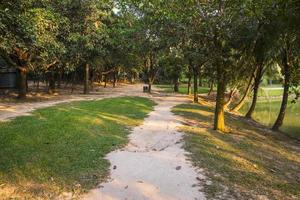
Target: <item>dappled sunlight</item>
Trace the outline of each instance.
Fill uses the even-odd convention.
[[[124,145],[128,140],[127,136],[131,128],[141,122],[144,117],[151,111],[154,103],[149,100],[144,98],[123,97],[113,99],[97,101],[65,103],[50,108],[35,110],[31,116],[22,116],[8,122],[0,122],[1,130],[6,134],[0,134],[0,145],[2,150],[0,153],[0,190],[7,188],[12,184],[18,184],[18,188],[28,188],[19,192],[25,197],[31,197],[31,192],[37,192],[41,191],[41,194],[57,194],[62,191],[71,191],[77,188],[75,185],[81,184],[80,189],[87,190],[95,186],[101,181],[103,181],[108,172],[109,163],[104,158],[106,154]],[[131,103],[126,108],[123,102],[129,100]],[[48,187],[40,187],[38,183],[43,183]],[[42,196],[39,193],[33,195]],[[32,187],[27,186],[30,182]],[[137,107],[135,103],[139,104]],[[110,112],[114,114],[107,114]]]
[[[110,183],[109,181],[110,187],[108,188],[104,187],[99,189],[92,190],[85,198],[86,200],[93,199],[114,200],[120,200],[121,196],[132,196],[139,197],[139,199],[148,199],[163,200],[167,199],[171,200],[175,199],[174,197],[163,194],[159,192],[159,188],[151,183],[150,182],[142,181],[138,181],[133,185],[128,186],[126,181],[124,181],[120,179],[113,179]]]
[[[283,198],[287,195],[299,195],[300,188],[299,184],[300,178],[300,153],[296,149],[292,150],[281,144],[290,142],[286,139],[277,141],[277,139],[268,133],[264,133],[259,129],[254,126],[251,126],[241,119],[227,114],[227,124],[230,128],[230,133],[223,134],[211,129],[212,125],[210,119],[200,116],[204,114],[208,108],[203,106],[190,104],[191,105],[180,105],[173,109],[174,112],[182,116],[185,124],[180,129],[181,131],[192,134],[186,136],[186,147],[192,154],[189,156],[201,167],[209,168],[208,172],[213,178],[215,173],[222,174],[222,179],[213,180],[229,186],[241,188],[245,193],[255,188],[277,198]],[[233,183],[238,185],[237,187]]]
[[[260,167],[246,158],[248,156],[244,156],[242,152],[237,148],[236,148],[231,144],[217,137],[213,134],[219,134],[218,132],[212,133],[212,131],[208,129],[191,128],[185,126],[185,127],[181,129],[185,132],[189,132],[194,134],[201,135],[201,136],[206,143],[205,146],[206,151],[210,154],[213,154],[218,155],[230,162],[229,163],[230,167],[235,168],[235,169],[258,174],[265,174],[265,171]]]
[[[77,117],[77,121],[84,124],[98,125],[102,125],[104,124],[103,120],[102,120],[99,118],[98,118],[91,116],[86,116],[78,118]]]
[[[111,114],[107,113],[98,112],[98,114],[97,114],[99,118],[102,118],[108,120],[124,125],[136,125],[140,123],[141,121],[136,119],[120,115]]]
[[[210,111],[201,110],[199,109],[200,110],[190,109],[177,108],[176,111],[181,112],[193,113],[202,115],[206,117],[210,117],[213,116],[213,113]]]
[[[13,112],[17,112],[15,108],[10,106],[4,105],[6,106],[1,106],[0,104],[0,111]]]

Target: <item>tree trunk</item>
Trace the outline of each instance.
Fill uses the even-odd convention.
[[[191,91],[192,93],[191,88],[191,76],[189,76],[188,79],[188,89],[187,94],[190,95],[191,95]]]
[[[75,89],[76,73],[76,72],[75,70],[72,80],[71,92],[73,95],[73,93]]]
[[[202,87],[203,85],[201,71],[199,74],[199,87]]]
[[[104,78],[104,88],[106,88],[107,87],[108,75],[105,75]]]
[[[36,91],[39,92],[40,81],[40,77],[37,78],[36,87]]]
[[[57,84],[57,88],[60,89],[61,87],[61,83],[63,76],[63,70],[60,70],[58,76]]]
[[[84,94],[89,94],[89,64],[86,64],[85,67],[85,71],[84,86]]]
[[[286,111],[288,101],[290,84],[291,74],[291,70],[289,64],[288,65],[287,55],[285,55],[285,57],[283,61],[284,69],[284,75],[285,79],[284,84],[284,88],[282,100],[281,106],[277,119],[274,124],[271,130],[278,131],[281,126],[282,126]]]
[[[179,79],[177,78],[175,78],[174,83],[174,92],[179,92]]]
[[[259,88],[261,81],[261,79],[263,75],[263,64],[261,64],[263,63],[259,64],[255,77],[253,91],[253,97],[251,106],[249,110],[245,116],[247,118],[251,119],[255,109],[257,101]]]
[[[251,90],[253,79],[254,75],[252,75],[249,81],[245,92],[243,96],[236,106],[230,111],[233,111],[238,112],[242,107],[246,101],[247,98]]]
[[[193,67],[194,83],[194,103],[199,103],[198,92],[198,82],[197,84],[198,80],[198,71],[197,67]]]
[[[214,80],[212,80],[210,85],[210,89],[207,95],[210,96],[213,91],[214,85]]]
[[[225,122],[224,110],[225,98],[225,92],[226,88],[224,80],[219,78],[217,84],[217,93],[215,110],[214,123],[214,130],[218,130],[224,132],[226,131]]]
[[[48,89],[48,93],[51,94],[55,93],[55,73],[53,68],[49,69],[52,71],[48,72],[48,80],[49,84]]]
[[[18,98],[20,99],[24,99],[26,98],[27,90],[27,71],[26,67],[20,67],[19,70],[19,85]]]
[[[152,83],[149,82],[148,85],[148,92],[151,93],[152,89]]]
[[[115,89],[117,80],[116,73],[116,72],[113,72],[113,86]]]
[[[226,103],[225,101],[224,108],[226,110],[228,110],[228,108],[231,103],[236,92],[236,88],[235,88],[231,90],[229,96],[228,100],[227,101]]]

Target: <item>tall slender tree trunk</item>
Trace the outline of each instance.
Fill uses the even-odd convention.
[[[116,73],[118,72],[113,72],[113,86],[115,89],[117,80]]]
[[[201,72],[199,72],[199,84],[198,84],[200,88],[201,86],[202,88],[203,84],[202,80],[203,82]]]
[[[179,79],[177,76],[174,80],[174,92],[179,92]]]
[[[154,82],[154,77],[152,74],[148,79],[148,92],[151,93],[152,91],[152,86]]]
[[[63,76],[63,70],[60,70],[58,74],[57,87],[59,90],[61,87],[61,83]]]
[[[55,72],[53,68],[53,66],[50,70],[50,72],[48,74],[48,83],[49,81],[48,89],[48,93],[51,94],[55,93]]]
[[[260,63],[257,70],[255,77],[253,91],[253,97],[251,105],[249,110],[245,116],[247,118],[251,119],[255,109],[257,101],[259,88],[263,74],[263,63]]]
[[[73,93],[75,89],[75,87],[76,75],[77,75],[76,70],[73,75],[72,80],[71,93]]]
[[[107,73],[104,77],[104,88],[108,87],[107,86],[108,77]]]
[[[27,90],[27,68],[25,67],[20,67],[19,70],[19,85],[18,98],[20,99],[24,99],[26,98]]]
[[[235,111],[236,112],[240,110],[246,101],[247,98],[251,90],[252,86],[253,78],[254,76],[253,73],[249,80],[248,84],[246,88],[246,90],[243,96],[238,103],[231,111]]]
[[[39,74],[37,80],[36,85],[36,91],[39,92],[40,80]]]
[[[198,69],[197,67],[193,67],[194,84],[194,103],[198,103],[199,102],[198,91]]]
[[[188,89],[187,94],[190,95],[191,95],[191,91],[192,93],[191,88],[191,75],[189,75],[188,78],[188,87],[187,91]]]
[[[151,93],[152,91],[152,83],[148,83],[148,92]]]
[[[284,119],[288,102],[289,92],[291,75],[291,71],[290,67],[288,63],[287,52],[285,52],[285,58],[283,58],[284,72],[285,81],[284,82],[284,88],[282,100],[281,107],[277,118],[271,130],[278,131],[281,126],[282,126]]]
[[[84,94],[89,94],[89,66],[90,68],[89,64],[86,64],[85,67],[85,74],[84,78],[85,76],[84,81]]]
[[[214,121],[214,129],[217,130],[224,132],[226,131],[225,120],[224,106],[225,104],[225,95],[226,85],[224,80],[222,77],[221,79],[222,75],[219,75],[218,81],[217,84],[217,93],[215,110]]]
[[[207,95],[210,96],[213,91],[214,85],[214,80],[212,80],[210,84],[210,89]]]

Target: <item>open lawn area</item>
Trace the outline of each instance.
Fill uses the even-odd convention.
[[[212,125],[214,112],[212,107],[208,105],[190,104],[181,104],[173,109],[174,113],[181,116],[184,121],[184,125],[179,129],[183,132],[187,133],[184,138],[185,140],[185,149],[191,153],[190,157],[194,165],[204,170],[210,181],[204,180],[202,182],[206,195],[211,198],[217,199],[300,199],[300,151],[299,144],[279,133],[271,132],[255,124],[250,124],[241,117],[228,114],[225,121],[230,128],[230,133],[223,133],[212,130]]]
[[[283,88],[279,87],[274,88],[272,87],[262,87],[264,88],[260,88],[258,94],[259,97],[267,98],[272,97],[276,97],[280,98],[281,97],[283,92]],[[174,87],[173,85],[169,85],[165,84],[167,85],[154,85],[157,87],[163,89],[164,92],[168,92],[169,93],[174,92]],[[187,94],[188,89],[187,84],[180,84],[179,89],[179,93],[182,94]],[[209,92],[209,88],[207,87],[198,87],[198,93],[201,94],[207,93]],[[191,90],[193,94],[193,85],[191,89]],[[214,91],[216,91],[216,88],[214,88]]]
[[[137,97],[123,97],[121,98],[111,98],[98,101],[91,101],[67,103],[44,109],[40,109],[33,112],[31,116],[20,117],[8,122],[0,122],[0,199],[4,198],[29,199],[39,197],[43,199],[50,198],[64,191],[71,191],[79,193],[86,191],[97,186],[100,182],[104,181],[108,174],[109,162],[104,158],[106,154],[126,144],[128,140],[127,136],[131,128],[140,124],[147,115],[153,108],[154,102],[145,98]]]
[[[168,92],[169,93],[174,92],[174,86],[172,85],[154,85],[157,87],[163,89],[164,92]],[[180,84],[179,89],[179,93],[182,94],[187,94],[188,90],[188,88],[186,84]],[[198,87],[198,93],[200,94],[207,93],[209,92],[209,88],[205,87]],[[191,90],[192,92],[193,94],[193,86]]]

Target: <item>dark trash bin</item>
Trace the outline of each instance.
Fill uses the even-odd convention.
[[[149,87],[147,86],[143,86],[143,92],[149,92]]]

